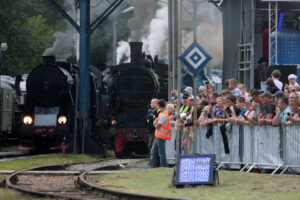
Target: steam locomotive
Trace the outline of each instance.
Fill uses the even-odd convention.
[[[75,114],[74,110],[75,106],[76,82],[79,81],[77,77],[79,68],[75,65],[65,62],[56,62],[54,56],[43,56],[43,62],[36,67],[29,73],[26,84],[27,92],[22,119],[22,124],[18,132],[19,134],[19,144],[20,148],[39,150],[58,149],[62,149],[70,143],[72,139],[72,134],[74,131],[74,118]],[[95,68],[91,67],[90,77],[91,79],[91,103],[92,111],[91,116],[94,117],[98,115],[97,113],[99,109],[98,99],[100,98],[99,90],[102,86],[101,72]]]
[[[155,58],[153,62],[151,57],[142,55],[142,42],[134,42],[129,44],[131,45],[131,63],[123,64],[110,67],[110,74],[112,81],[106,84],[102,81],[102,73],[96,67],[91,67],[90,78],[91,131],[89,143],[97,144],[110,143],[114,146],[115,152],[117,156],[121,156],[134,152],[138,154],[147,154],[148,150],[147,146],[150,134],[147,122],[147,113],[151,99],[154,97],[159,98],[167,98],[167,65],[159,63]],[[68,63],[55,61],[55,57],[49,56],[43,57],[43,62],[36,67],[29,73],[26,84],[27,91],[25,103],[23,111],[22,122],[18,132],[19,134],[20,147],[23,148],[39,150],[48,149],[60,149],[69,144],[73,140],[74,125],[76,93],[76,84],[79,80],[77,75],[79,70],[78,66]]]
[[[113,79],[112,83],[110,86],[110,99],[109,108],[111,120],[111,124],[109,128],[109,135],[114,138],[114,147],[116,156],[121,157],[134,152],[137,154],[147,154],[148,150],[147,146],[150,134],[147,122],[147,113],[151,99],[155,97],[167,99],[167,65],[158,63],[156,58],[153,62],[152,57],[146,57],[142,52],[142,42],[130,42],[131,56],[131,63],[118,65],[111,67],[111,75]]]

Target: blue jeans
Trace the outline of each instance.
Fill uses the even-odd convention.
[[[153,168],[157,166],[157,159],[159,155],[160,161],[160,167],[168,167],[166,159],[165,144],[166,140],[160,139],[155,137],[154,140],[151,150],[150,160],[149,164],[151,168]]]

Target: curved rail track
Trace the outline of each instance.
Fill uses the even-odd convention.
[[[67,166],[57,166],[39,167],[14,173],[6,178],[6,183],[9,187],[19,191],[39,196],[48,196],[56,198],[80,200],[86,199],[97,200],[109,199],[112,200],[146,200],[144,199],[153,200],[177,200],[176,198],[172,198],[149,195],[137,194],[109,189],[97,186],[89,182],[88,177],[96,174],[113,173],[118,173],[122,172],[117,170],[121,164],[121,166],[134,162],[140,162],[142,159],[129,159],[125,160],[117,159],[105,159],[96,166],[95,166],[86,170],[66,170]],[[110,171],[104,171],[104,169],[115,169]]]

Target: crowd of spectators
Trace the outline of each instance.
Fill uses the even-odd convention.
[[[281,75],[279,70],[275,70],[271,73],[271,77],[266,77],[265,83],[267,87],[262,90],[261,88],[249,90],[242,84],[238,84],[235,79],[230,79],[225,81],[225,87],[220,94],[216,93],[212,84],[199,87],[197,96],[193,96],[193,88],[189,86],[179,93],[174,89],[171,94],[171,100],[168,104],[170,109],[170,120],[175,122],[179,115],[178,123],[180,121],[180,127],[185,131],[181,140],[182,145],[189,151],[189,147],[187,135],[192,135],[194,122],[199,126],[208,127],[206,137],[210,137],[211,131],[213,125],[220,125],[220,127],[225,124],[246,125],[257,125],[261,126],[268,125],[276,126],[281,125],[290,125],[300,123],[300,87],[297,83],[297,76],[293,74],[288,75],[289,83],[283,84],[280,80]],[[177,100],[181,97],[180,107],[178,110],[181,114],[177,115]],[[194,113],[194,101],[196,101],[197,108]],[[196,113],[196,120],[193,114]],[[265,76],[263,74],[261,78]]]
[[[197,109],[197,126],[207,126],[211,124],[215,125],[217,124],[230,123],[240,125],[271,125],[276,126],[280,124],[290,125],[296,123],[300,123],[300,86],[296,83],[297,76],[293,74],[289,75],[289,84],[284,85],[279,81],[280,75],[280,71],[276,70],[272,74],[272,78],[268,78],[266,81],[267,87],[265,91],[257,89],[253,89],[248,92],[244,84],[237,84],[236,79],[230,79],[225,81],[226,88],[222,90],[221,94],[215,93],[213,85],[200,86],[198,90],[198,94],[195,98],[192,93],[193,90],[190,86],[186,87],[181,95],[180,114],[181,125],[190,127],[192,125],[191,121],[193,118],[193,102],[196,101]],[[172,93],[171,103],[176,109],[177,105],[177,101],[178,93],[175,89]],[[176,119],[177,114],[174,109],[174,115],[171,119]]]

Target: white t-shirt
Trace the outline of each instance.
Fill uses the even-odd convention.
[[[274,83],[278,89],[282,91],[283,83],[282,82],[278,80],[274,80]]]

